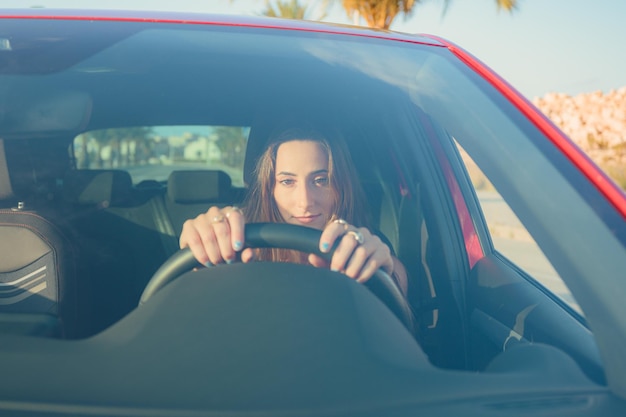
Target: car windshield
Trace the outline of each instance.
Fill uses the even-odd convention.
[[[506,200],[510,188],[527,194],[523,197],[546,205],[554,192],[578,194],[567,181],[558,182],[559,175],[551,165],[533,156],[533,170],[527,169],[526,159],[518,156],[530,153],[541,155],[534,143],[541,139],[531,126],[511,117],[515,109],[497,97],[477,76],[464,70],[440,48],[420,48],[417,44],[388,46],[382,41],[352,37],[339,40],[320,33],[289,36],[264,30],[254,35],[260,41],[251,43],[249,33],[230,27],[156,27],[146,24],[117,24],[112,32],[90,34],[88,41],[74,38],[88,22],[65,22],[63,34],[50,45],[58,51],[51,66],[52,55],[30,55],[29,42],[36,38],[38,28],[28,29],[36,22],[24,21],[13,44],[18,53],[22,44],[26,46],[17,66],[4,66],[0,82],[6,98],[16,98],[19,110],[35,103],[31,110],[6,114],[8,133],[17,135],[26,130],[47,135],[63,131],[87,130],[76,135],[70,148],[77,169],[122,169],[130,172],[134,185],[148,180],[165,181],[173,170],[202,168],[225,170],[238,187],[244,186],[243,162],[250,125],[296,110],[316,118],[332,117],[355,124],[365,134],[360,118],[378,120],[379,134],[388,138],[390,147],[403,148],[417,146],[399,142],[415,136],[424,136],[413,108],[419,107],[456,139],[468,161],[482,170],[474,185],[482,203],[489,207],[494,198]],[[516,218],[502,223],[497,214],[488,222],[496,240],[516,236],[495,246],[506,253],[512,240],[525,247],[522,252],[535,252],[545,259],[523,224]],[[522,255],[521,264],[578,309],[551,263],[533,255]],[[542,194],[533,184],[544,178],[553,178],[551,190]],[[35,111],[52,111],[54,118],[33,120]],[[81,41],[86,45],[84,49],[69,49]],[[366,135],[352,140],[366,142]],[[572,202],[571,207],[587,207]],[[508,203],[500,206],[509,211]]]
[[[606,297],[626,268],[624,219],[536,122],[523,111],[525,103],[480,69],[436,38],[350,30],[311,29],[255,24],[161,22],[125,20],[37,19],[14,18],[1,23],[0,29],[0,116],[0,184],[4,215],[30,212],[51,220],[78,259],[75,293],[80,297],[68,321],[59,319],[44,336],[81,339],[125,331],[154,310],[137,308],[142,292],[160,266],[180,249],[179,239],[186,221],[214,208],[250,205],[248,191],[261,171],[257,163],[277,127],[305,122],[328,134],[329,142],[344,145],[364,196],[364,222],[405,268],[408,278],[407,299],[420,329],[413,335],[433,364],[441,368],[480,371],[514,342],[540,341],[566,350],[594,381],[603,382],[603,369],[588,322],[598,311],[585,283],[606,282]],[[25,260],[16,238],[0,241],[0,252],[10,253],[3,282],[16,282],[27,276],[55,276],[55,262],[65,258],[42,251]],[[39,284],[37,303],[15,310],[63,316],[64,283]],[[281,314],[289,316],[310,307],[306,302],[292,302]],[[367,304],[356,295],[352,314],[365,314]],[[326,324],[345,337],[341,320],[330,318]],[[28,231],[11,232],[37,250]],[[177,303],[173,317],[196,317]],[[23,299],[13,293],[4,304],[12,306]],[[260,261],[257,271],[274,271]],[[273,272],[258,273],[259,283]],[[166,327],[176,320],[160,317]],[[219,224],[226,216],[211,216]],[[225,306],[221,317],[231,317]],[[68,325],[67,334],[57,329]]]

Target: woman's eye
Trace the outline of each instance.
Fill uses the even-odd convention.
[[[314,179],[314,183],[319,186],[324,186],[328,185],[328,177],[318,177]]]
[[[279,180],[279,184],[287,186],[292,185],[296,182],[292,179],[281,179],[283,180]]]

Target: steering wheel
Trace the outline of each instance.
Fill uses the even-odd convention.
[[[319,242],[321,235],[321,231],[306,227],[282,223],[252,223],[245,226],[245,246],[252,248],[280,248],[297,250],[307,253],[315,253],[329,262],[338,243],[327,253],[322,253],[319,249]],[[194,268],[203,266],[195,258],[189,248],[184,248],[171,256],[155,273],[147,284],[141,296],[139,305],[143,305],[156,293],[166,285]],[[380,268],[365,284],[403,323],[410,331],[414,330],[412,313],[407,301],[391,277]]]

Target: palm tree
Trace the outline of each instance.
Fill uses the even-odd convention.
[[[224,162],[228,165],[234,167],[243,167],[245,154],[244,150],[247,142],[248,135],[244,128],[238,127],[231,127],[221,126],[215,128],[214,132],[217,137],[217,141],[216,144],[222,153]]]
[[[140,161],[130,158],[139,158],[142,156],[137,154],[129,155],[130,154],[120,155],[119,151],[125,142],[126,147],[133,142],[133,148],[140,149],[149,149],[154,133],[152,127],[132,127],[130,128],[107,129],[88,132],[81,135],[81,142],[83,159],[76,163],[82,168],[103,168],[107,162],[112,168],[114,163],[131,164],[137,163]],[[110,160],[104,161],[101,158],[102,150],[106,148],[113,150],[113,154]],[[94,148],[90,154],[87,150],[87,144],[91,139],[93,142]]]
[[[397,15],[402,14],[406,17],[410,16],[415,5],[423,0],[341,0],[346,13],[354,19],[356,25],[362,17],[369,27],[384,29],[389,29]],[[266,10],[262,13],[268,16],[312,20],[323,20],[330,4],[338,0],[321,0],[321,16],[314,18],[310,17],[311,5],[300,4],[299,0],[266,0]],[[498,9],[512,12],[518,8],[519,0],[494,0]],[[445,15],[452,0],[444,0],[443,16]]]
[[[356,24],[362,17],[369,27],[388,29],[396,16],[400,13],[406,14],[404,16],[409,16],[415,4],[422,0],[343,0],[342,3],[347,14],[353,17]]]
[[[414,6],[423,0],[342,0],[342,4],[347,14],[353,17],[356,24],[362,17],[369,27],[384,29],[389,29],[393,21],[397,15],[404,14],[406,18],[412,13]],[[510,12],[514,11],[518,6],[518,0],[495,0],[497,8]],[[449,5],[452,0],[444,0],[444,9],[443,14],[445,14]]]
[[[321,20],[326,16],[325,12],[327,4],[327,0],[324,3],[322,8],[323,12],[318,16],[314,18],[310,15],[313,8],[310,4],[300,4],[299,0],[276,0],[274,1],[266,0],[266,8],[261,14],[271,17],[278,17],[305,20]]]

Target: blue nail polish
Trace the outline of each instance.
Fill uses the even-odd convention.
[[[240,241],[235,241],[233,245],[235,250],[239,251],[242,247],[242,242]]]
[[[208,261],[203,264],[203,265],[208,268],[208,267],[212,267],[214,265],[209,261]]]
[[[334,272],[339,272],[339,269],[335,268],[331,268],[331,271]]]
[[[225,263],[229,265],[233,263],[234,261],[231,259],[227,259],[226,258]]]
[[[325,242],[324,241],[321,245],[322,251],[325,252],[329,249],[329,243]]]

